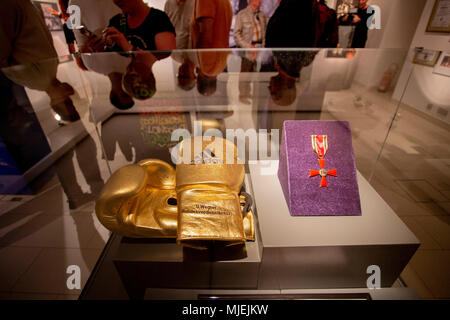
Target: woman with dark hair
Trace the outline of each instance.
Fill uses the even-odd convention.
[[[169,19],[165,13],[157,9],[148,7],[142,0],[71,0],[69,4],[75,4],[81,6],[82,21],[85,31],[90,33],[85,44],[81,46],[80,51],[85,52],[119,51],[123,52],[145,50],[170,50],[175,49],[175,31]],[[112,55],[84,56],[85,59],[93,60],[90,69],[103,74],[107,74],[111,82],[110,102],[119,109],[130,109],[134,104],[132,97],[123,90],[122,80],[126,67],[122,67],[124,63],[128,64],[126,56]],[[108,7],[106,11],[110,13],[119,8],[122,13],[115,12],[111,15],[103,16],[97,12],[91,13],[96,7]],[[109,23],[103,21],[108,16]],[[105,28],[106,23],[109,26]]]

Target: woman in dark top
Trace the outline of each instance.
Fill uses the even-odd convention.
[[[114,0],[114,3],[121,9],[123,13],[115,16],[110,20],[109,27],[104,30],[103,35],[107,46],[113,47],[113,51],[135,51],[139,49],[144,50],[171,50],[176,48],[175,30],[168,17],[164,12],[157,9],[148,7],[142,0]]]
[[[166,51],[176,49],[175,30],[168,17],[164,12],[148,6],[141,0],[114,0],[114,3],[122,10],[122,14],[118,14],[112,18],[109,23],[109,27],[103,31],[103,39],[101,39],[101,43],[107,51],[122,51],[161,50]],[[127,79],[135,79],[131,82],[141,83],[134,78],[117,72],[114,72],[108,75],[111,81],[112,88],[110,95],[110,100],[113,105],[120,109],[130,109],[134,104],[132,98],[129,94],[123,91],[123,80],[128,83]],[[159,54],[154,55],[161,59],[171,54],[163,52]],[[138,56],[144,56],[151,53],[140,52]],[[150,90],[146,98],[148,98],[155,92]],[[151,66],[147,70],[151,74]]]

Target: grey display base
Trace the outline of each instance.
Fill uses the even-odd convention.
[[[207,298],[213,296],[219,298],[221,297],[239,299],[237,300],[252,299],[256,297],[259,299],[266,298],[271,300],[286,299],[330,299],[334,300],[338,299],[375,300],[419,300],[420,298],[415,291],[409,288],[395,288],[369,289],[365,288],[353,289],[313,289],[291,290],[206,290],[172,289],[152,289],[147,290],[145,296],[145,300],[194,300],[200,297]]]
[[[366,273],[368,267],[374,265],[380,267],[381,287],[391,287],[421,243],[362,176],[358,172],[358,181],[362,212],[362,216],[320,217],[294,217],[290,215],[277,175],[278,161],[266,161],[264,162],[255,162],[249,165],[254,197],[263,246],[263,257],[259,287],[261,289],[310,289],[333,288],[365,288],[370,274]]]
[[[199,250],[184,248],[176,244],[174,240],[160,241],[122,239],[114,259],[114,263],[118,271],[123,283],[129,294],[137,289],[138,291],[147,288],[239,288],[256,289],[258,285],[258,277],[262,251],[262,247],[258,234],[254,242],[247,242],[243,247],[217,248],[206,250]]]
[[[199,250],[184,248],[176,244],[174,239],[163,240],[151,239],[125,239],[118,236],[116,241],[120,241],[119,245],[113,260],[126,291],[131,298],[143,298],[146,288],[167,288],[242,289],[257,289],[260,264],[262,257],[262,246],[259,233],[256,232],[255,242],[246,242],[243,247],[215,248],[208,250]],[[258,231],[258,220],[255,216],[255,227]],[[246,186],[248,181],[246,176]]]
[[[382,287],[391,287],[419,246],[417,239],[362,176],[358,173],[358,179],[362,210],[362,216],[342,217],[294,217],[290,216],[277,176],[278,161],[256,162],[249,165],[250,175],[246,176],[247,192],[253,195],[256,205],[253,209],[257,216],[257,242],[247,242],[245,246],[246,257],[230,256],[236,253],[211,251],[203,252],[184,249],[173,242],[142,240],[127,241],[118,237],[116,241],[120,241],[113,260],[128,295],[132,298],[144,298],[147,288],[154,288],[147,292],[147,297],[152,298],[161,293],[177,296],[177,292],[210,292],[210,290],[227,289],[242,292],[255,292],[277,294],[284,294],[290,289],[311,289],[366,288],[368,278],[367,267],[374,265],[378,266],[381,272],[380,277]],[[192,291],[185,289],[197,289]]]

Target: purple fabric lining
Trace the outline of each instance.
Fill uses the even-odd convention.
[[[282,143],[280,153],[280,159],[278,171],[278,175],[291,216],[353,216],[361,215],[361,207],[356,175],[356,170],[352,145],[351,134],[348,122],[344,121],[323,121],[312,120],[308,121],[285,121],[283,127]],[[328,135],[328,150],[325,156],[325,170],[337,169],[337,177],[327,176],[328,187],[320,187],[321,176],[309,177],[309,169],[320,170],[318,157],[312,148],[311,136],[315,135]]]

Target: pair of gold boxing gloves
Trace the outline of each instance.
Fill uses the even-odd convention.
[[[213,241],[227,246],[241,244],[248,240],[253,241],[255,236],[254,222],[249,203],[249,196],[245,193],[240,193],[244,180],[245,172],[244,165],[238,163],[236,146],[227,140],[215,137],[204,138],[196,137],[183,140],[178,146],[177,152],[180,160],[175,169],[169,164],[161,160],[151,159],[141,161],[137,164],[128,165],[116,171],[106,183],[96,203],[96,214],[101,223],[111,231],[123,236],[142,238],[176,238],[177,243],[184,246],[202,249],[207,248]]]

